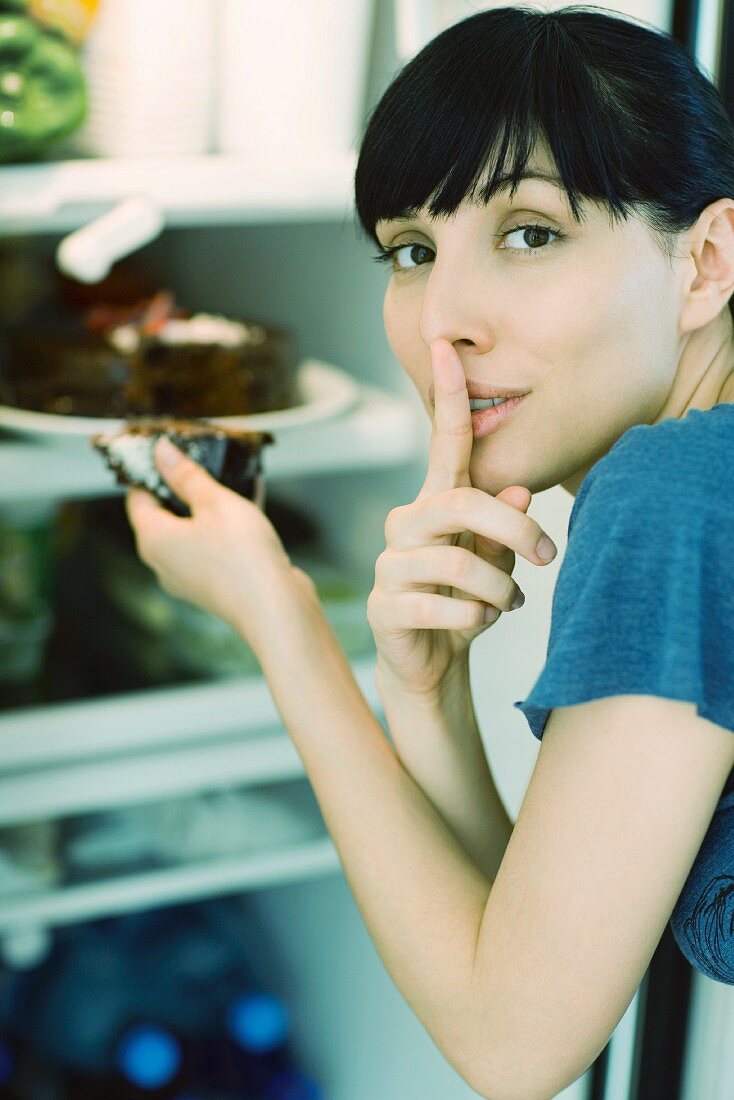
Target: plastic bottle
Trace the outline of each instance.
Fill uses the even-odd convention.
[[[245,910],[231,899],[220,899],[183,908],[159,910],[151,914],[135,939],[135,963],[141,978],[140,1015],[158,1021],[182,1036],[215,1035],[221,1032],[224,1007],[234,994],[253,985],[247,957],[259,947],[257,930],[247,926]]]
[[[315,1100],[320,1094],[316,1084],[295,1069],[288,1046],[291,1030],[290,1012],[279,998],[263,990],[251,975],[246,956],[263,946],[243,907],[232,899],[156,910],[58,930],[49,957],[35,970],[13,975],[12,995],[5,997],[5,1021],[43,1060],[62,1069],[75,1083],[68,1095],[75,1100],[133,1100],[145,1096],[158,1100],[174,1100],[183,1089],[183,1097],[255,1096],[273,1100]]]
[[[291,1067],[281,1071],[269,1081],[261,1095],[261,1100],[323,1100],[323,1093],[319,1085],[311,1078],[300,1071]]]
[[[125,1029],[115,1044],[113,1055],[114,1072],[104,1075],[78,1075],[69,1077],[66,1090],[69,1100],[175,1100],[184,1096],[193,1096],[184,1079],[182,1046],[176,1036],[167,1029],[151,1022],[140,1022]]]
[[[72,1073],[107,1075],[114,1070],[114,1042],[132,1020],[153,1020],[183,1036],[222,1034],[224,1007],[232,996],[251,984],[245,948],[252,945],[242,909],[216,902],[143,913],[57,930],[49,957],[36,969],[14,976],[13,996],[6,999],[5,1022],[46,1059]]]
[[[14,1081],[17,1076],[18,1062],[15,1044],[6,1036],[0,1036],[0,1100],[16,1100],[17,1094],[14,1089]]]
[[[235,1097],[227,1097],[201,1093],[187,1088],[185,1092],[180,1092],[174,1089],[155,1091],[137,1089],[130,1084],[115,1076],[102,1077],[94,1076],[74,1075],[67,1079],[64,1095],[65,1100],[152,1100],[206,1100],[252,1100],[250,1094],[242,1093]]]
[[[102,1075],[111,1072],[110,1042],[133,1013],[132,992],[136,984],[125,939],[124,928],[118,928],[119,935],[116,940],[111,933],[112,922],[99,922],[92,925],[60,929],[55,935],[53,947],[47,959],[36,969],[14,975],[13,995],[8,999],[6,1022],[41,1058],[65,1071]]]
[[[59,1075],[52,1067],[40,1062],[29,1048],[12,1033],[0,1032],[0,1100],[57,1100],[59,1093]]]
[[[235,1095],[243,1088],[251,1089],[254,1095],[260,1096],[270,1080],[291,1067],[291,1059],[286,1045],[290,1029],[290,1019],[285,1007],[278,998],[265,993],[239,991],[229,1002],[218,1018],[219,1031],[191,1043],[187,1053],[193,1079],[201,1086],[224,1091]]]
[[[185,1087],[183,1076],[183,1050],[180,1042],[170,1030],[152,1023],[140,1023],[126,1030],[115,1046],[115,1062],[120,1076],[129,1084],[148,1095],[170,1095],[171,1089]]]
[[[223,1034],[205,1046],[199,1056],[193,1073],[197,1081],[206,1086],[230,1091],[236,1097],[243,1086],[252,1090],[254,1095],[263,1100],[321,1100],[322,1094],[316,1082],[295,1067],[288,1043],[291,1032],[291,1018],[282,1000],[274,995],[258,991],[240,991],[229,1000],[223,1016]]]
[[[140,1022],[125,1030],[117,1040],[115,1058],[120,1077],[126,1082],[125,1098],[152,1097],[156,1100],[173,1100],[181,1096],[224,1097],[240,1100],[250,1097],[265,1100],[323,1100],[318,1084],[293,1066],[285,1041],[290,1024],[283,1005],[277,998],[262,994],[237,996],[230,1007],[227,1032],[218,1037],[184,1037],[152,1022]]]

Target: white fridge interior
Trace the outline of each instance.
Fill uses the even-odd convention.
[[[281,159],[273,170],[270,204],[264,203],[261,162],[258,198],[247,194],[247,173],[236,160],[211,156],[137,172],[134,164],[83,162],[57,173],[52,165],[0,169],[0,221],[24,229],[29,250],[51,250],[63,232],[90,217],[100,188],[119,200],[146,179],[168,208],[170,229],[138,255],[139,263],[190,308],[286,324],[296,332],[303,358],[334,365],[360,383],[359,401],[330,420],[289,432],[265,467],[271,491],[312,515],[321,527],[327,557],[369,585],[389,509],[414,497],[423,479],[429,427],[420,404],[387,343],[381,315],[386,270],[370,261],[371,246],[357,235],[350,203],[353,157],[314,167]],[[328,1100],[455,1100],[476,1095],[445,1060],[393,985],[366,931],[328,837],[311,835],[290,844],[213,861],[0,899],[0,929],[8,960],[19,959],[35,935],[61,924],[223,893],[244,892],[268,932],[267,984],[294,1009],[296,1047],[305,1068],[322,1083]],[[0,825],[13,825],[232,786],[296,784],[304,773],[261,680],[255,676],[0,713]],[[517,816],[539,747],[513,703],[527,695],[544,661],[553,588],[563,555],[571,498],[559,486],[536,496],[530,510],[559,546],[558,559],[541,571],[519,559],[515,575],[528,600],[521,613],[504,617],[472,647],[472,674],[478,716],[498,788],[512,817]],[[97,457],[73,440],[51,442],[7,432],[0,437],[0,506],[115,492]],[[372,106],[400,66],[393,4],[378,0],[370,33],[366,109]],[[378,714],[370,654],[354,661],[359,680]],[[565,1100],[582,1100],[589,1084],[584,1077],[564,1092]],[[636,1002],[617,1031],[628,1032]],[[53,205],[60,188],[66,204]]]

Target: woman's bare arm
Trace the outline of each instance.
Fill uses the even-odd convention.
[[[391,679],[389,672],[377,665],[377,681],[391,738],[400,761],[452,830],[470,857],[491,881],[495,878],[512,833],[513,824],[503,804],[493,779],[480,733],[472,700],[468,655],[463,660],[458,660],[442,684],[440,694],[427,696],[407,692]]]
[[[278,710],[301,757],[351,889],[373,941],[391,977],[442,1053],[471,1085],[476,1058],[478,1021],[472,996],[472,968],[478,935],[492,885],[396,754],[362,694],[308,578],[303,577],[305,600],[294,600],[291,593],[273,613],[256,649]],[[493,1052],[487,1048],[485,1061],[491,1064]]]

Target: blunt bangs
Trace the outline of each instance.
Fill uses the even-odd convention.
[[[681,160],[686,132],[700,130],[701,118],[686,94],[675,95],[676,82],[687,94],[696,81],[694,60],[673,38],[638,22],[580,5],[549,13],[518,5],[481,12],[451,26],[427,44],[397,75],[370,116],[362,142],[355,177],[356,214],[362,231],[379,246],[375,225],[381,220],[412,216],[425,207],[432,218],[452,216],[463,201],[487,204],[504,186],[513,197],[537,143],[544,145],[561,180],[575,221],[583,221],[583,199],[604,204],[614,222],[626,218],[631,210],[639,209],[661,235],[679,230],[682,221],[692,225],[702,208],[699,187],[692,183],[689,195],[681,194]],[[675,197],[676,216],[666,216],[666,200]],[[732,160],[732,149],[724,150],[721,137],[707,153],[713,156],[716,144]],[[717,138],[710,125],[700,141]]]

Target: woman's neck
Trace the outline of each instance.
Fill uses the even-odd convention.
[[[734,319],[728,306],[708,325],[691,333],[682,351],[669,396],[654,423],[669,418],[682,419],[691,409],[706,410],[720,403],[734,401]]]
[[[718,404],[734,402],[734,318],[728,307],[708,325],[690,334],[683,348],[669,394],[658,415],[650,423],[655,424],[670,418],[682,419],[692,409],[706,411]],[[562,481],[562,487],[575,497],[590,467],[586,467]]]

